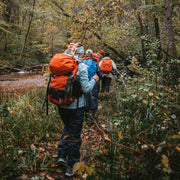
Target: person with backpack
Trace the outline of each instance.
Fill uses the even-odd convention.
[[[86,106],[85,106],[87,114],[88,123],[90,124],[96,119],[95,116],[95,111],[97,110],[98,106],[98,100],[99,86],[98,82],[97,82],[94,87],[92,91],[88,93],[85,93]],[[94,59],[93,55],[93,51],[91,49],[87,49],[89,50],[86,50],[85,57],[83,60],[83,64],[84,62],[88,67],[88,77],[90,81],[94,75],[97,74],[101,79],[101,74],[100,69],[97,63],[96,59]]]
[[[109,52],[105,53],[105,57],[101,60],[99,64],[101,72],[102,72],[101,87],[101,92],[109,92],[110,88],[111,81],[114,76],[112,71],[113,71],[117,72],[117,68],[116,65],[113,60],[109,57],[111,55],[108,53]]]
[[[128,66],[129,72],[129,76],[130,74],[131,78],[133,78],[137,70],[139,55],[140,54],[135,53],[131,60],[130,64]]]
[[[63,163],[67,163],[67,167],[65,175],[70,177],[74,175],[72,169],[75,163],[79,161],[80,155],[81,137],[80,137],[82,129],[85,106],[85,102],[84,93],[87,93],[91,91],[95,85],[100,79],[96,73],[89,81],[87,67],[84,63],[81,63],[84,53],[84,49],[81,43],[71,43],[66,51],[58,56],[61,58],[57,59],[57,55],[53,58],[50,63],[50,70],[57,74],[53,77],[54,81],[57,80],[56,82],[51,81],[50,88],[55,89],[56,97],[52,92],[49,96],[50,99],[56,98],[56,101],[53,102],[58,105],[58,110],[61,118],[64,124],[64,126],[62,134],[61,139],[58,145],[58,162]],[[55,87],[60,87],[63,82],[67,82],[65,90],[59,90]],[[63,65],[55,68],[54,65],[63,63]],[[67,94],[72,91],[72,96],[69,95],[67,99]],[[64,96],[60,96],[60,94],[65,91]],[[74,82],[77,82],[73,86],[69,86]],[[56,63],[57,64],[53,63],[54,58]],[[71,70],[67,73],[68,68]],[[77,77],[74,79],[71,77]],[[78,95],[76,96],[76,91]]]
[[[97,53],[93,53],[93,58],[97,60],[97,62],[98,66],[100,61],[104,56],[105,54],[103,50],[98,51]]]
[[[124,66],[128,67],[131,63],[132,58],[130,57],[129,57],[125,59],[124,62]]]

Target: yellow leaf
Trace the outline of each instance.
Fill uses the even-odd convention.
[[[104,139],[111,142],[111,140],[108,136],[108,135],[104,133]]]
[[[51,174],[47,174],[46,177],[48,180],[55,180]]]
[[[102,124],[101,127],[106,128],[106,125],[104,124]]]
[[[161,161],[163,165],[167,168],[169,165],[169,160],[167,156],[166,155],[162,155],[162,160]]]
[[[64,140],[69,137],[69,135],[65,135],[63,138],[63,140]]]
[[[176,147],[176,151],[177,149],[180,153],[180,145],[179,143]]]
[[[84,164],[83,162],[79,162],[75,163],[75,165],[73,167],[73,172],[74,174],[77,170],[78,172],[78,174],[82,174],[84,171],[84,167],[85,169]]]
[[[100,154],[103,156],[107,154],[108,153],[108,149],[103,149],[103,151],[100,151]]]
[[[120,133],[118,133],[119,138],[122,140],[123,138],[121,131]]]
[[[92,172],[90,168],[91,167],[86,166],[86,170],[89,176],[91,176]]]
[[[153,149],[155,149],[155,146],[152,144],[149,146]]]
[[[80,165],[78,164],[81,162],[76,162],[73,167],[73,172],[74,172],[78,171]]]
[[[92,150],[95,151],[100,147],[97,146],[92,146]]]

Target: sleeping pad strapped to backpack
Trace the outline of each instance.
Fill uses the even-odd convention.
[[[47,90],[48,96],[49,101],[57,105],[70,105],[75,99],[81,97],[82,93],[80,82],[76,79],[76,75],[78,68],[78,61],[74,58],[65,54],[56,54],[51,60],[49,64],[49,68],[51,72],[50,79],[49,81]]]

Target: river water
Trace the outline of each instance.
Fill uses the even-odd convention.
[[[34,89],[44,87],[48,86],[47,85],[48,74],[42,74],[29,72],[25,72],[21,71],[23,72],[18,72],[5,75],[0,75],[0,102],[1,102],[8,99],[13,96],[19,96],[27,92],[28,92],[29,89]]]

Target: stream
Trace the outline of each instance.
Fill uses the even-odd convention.
[[[21,95],[27,92],[28,92],[29,89],[36,88],[45,87],[47,86],[47,82],[48,74],[43,74],[35,72],[29,72],[19,71],[21,72],[16,72],[4,75],[0,75],[0,102],[1,102],[10,98],[7,97],[17,96],[15,95]]]

